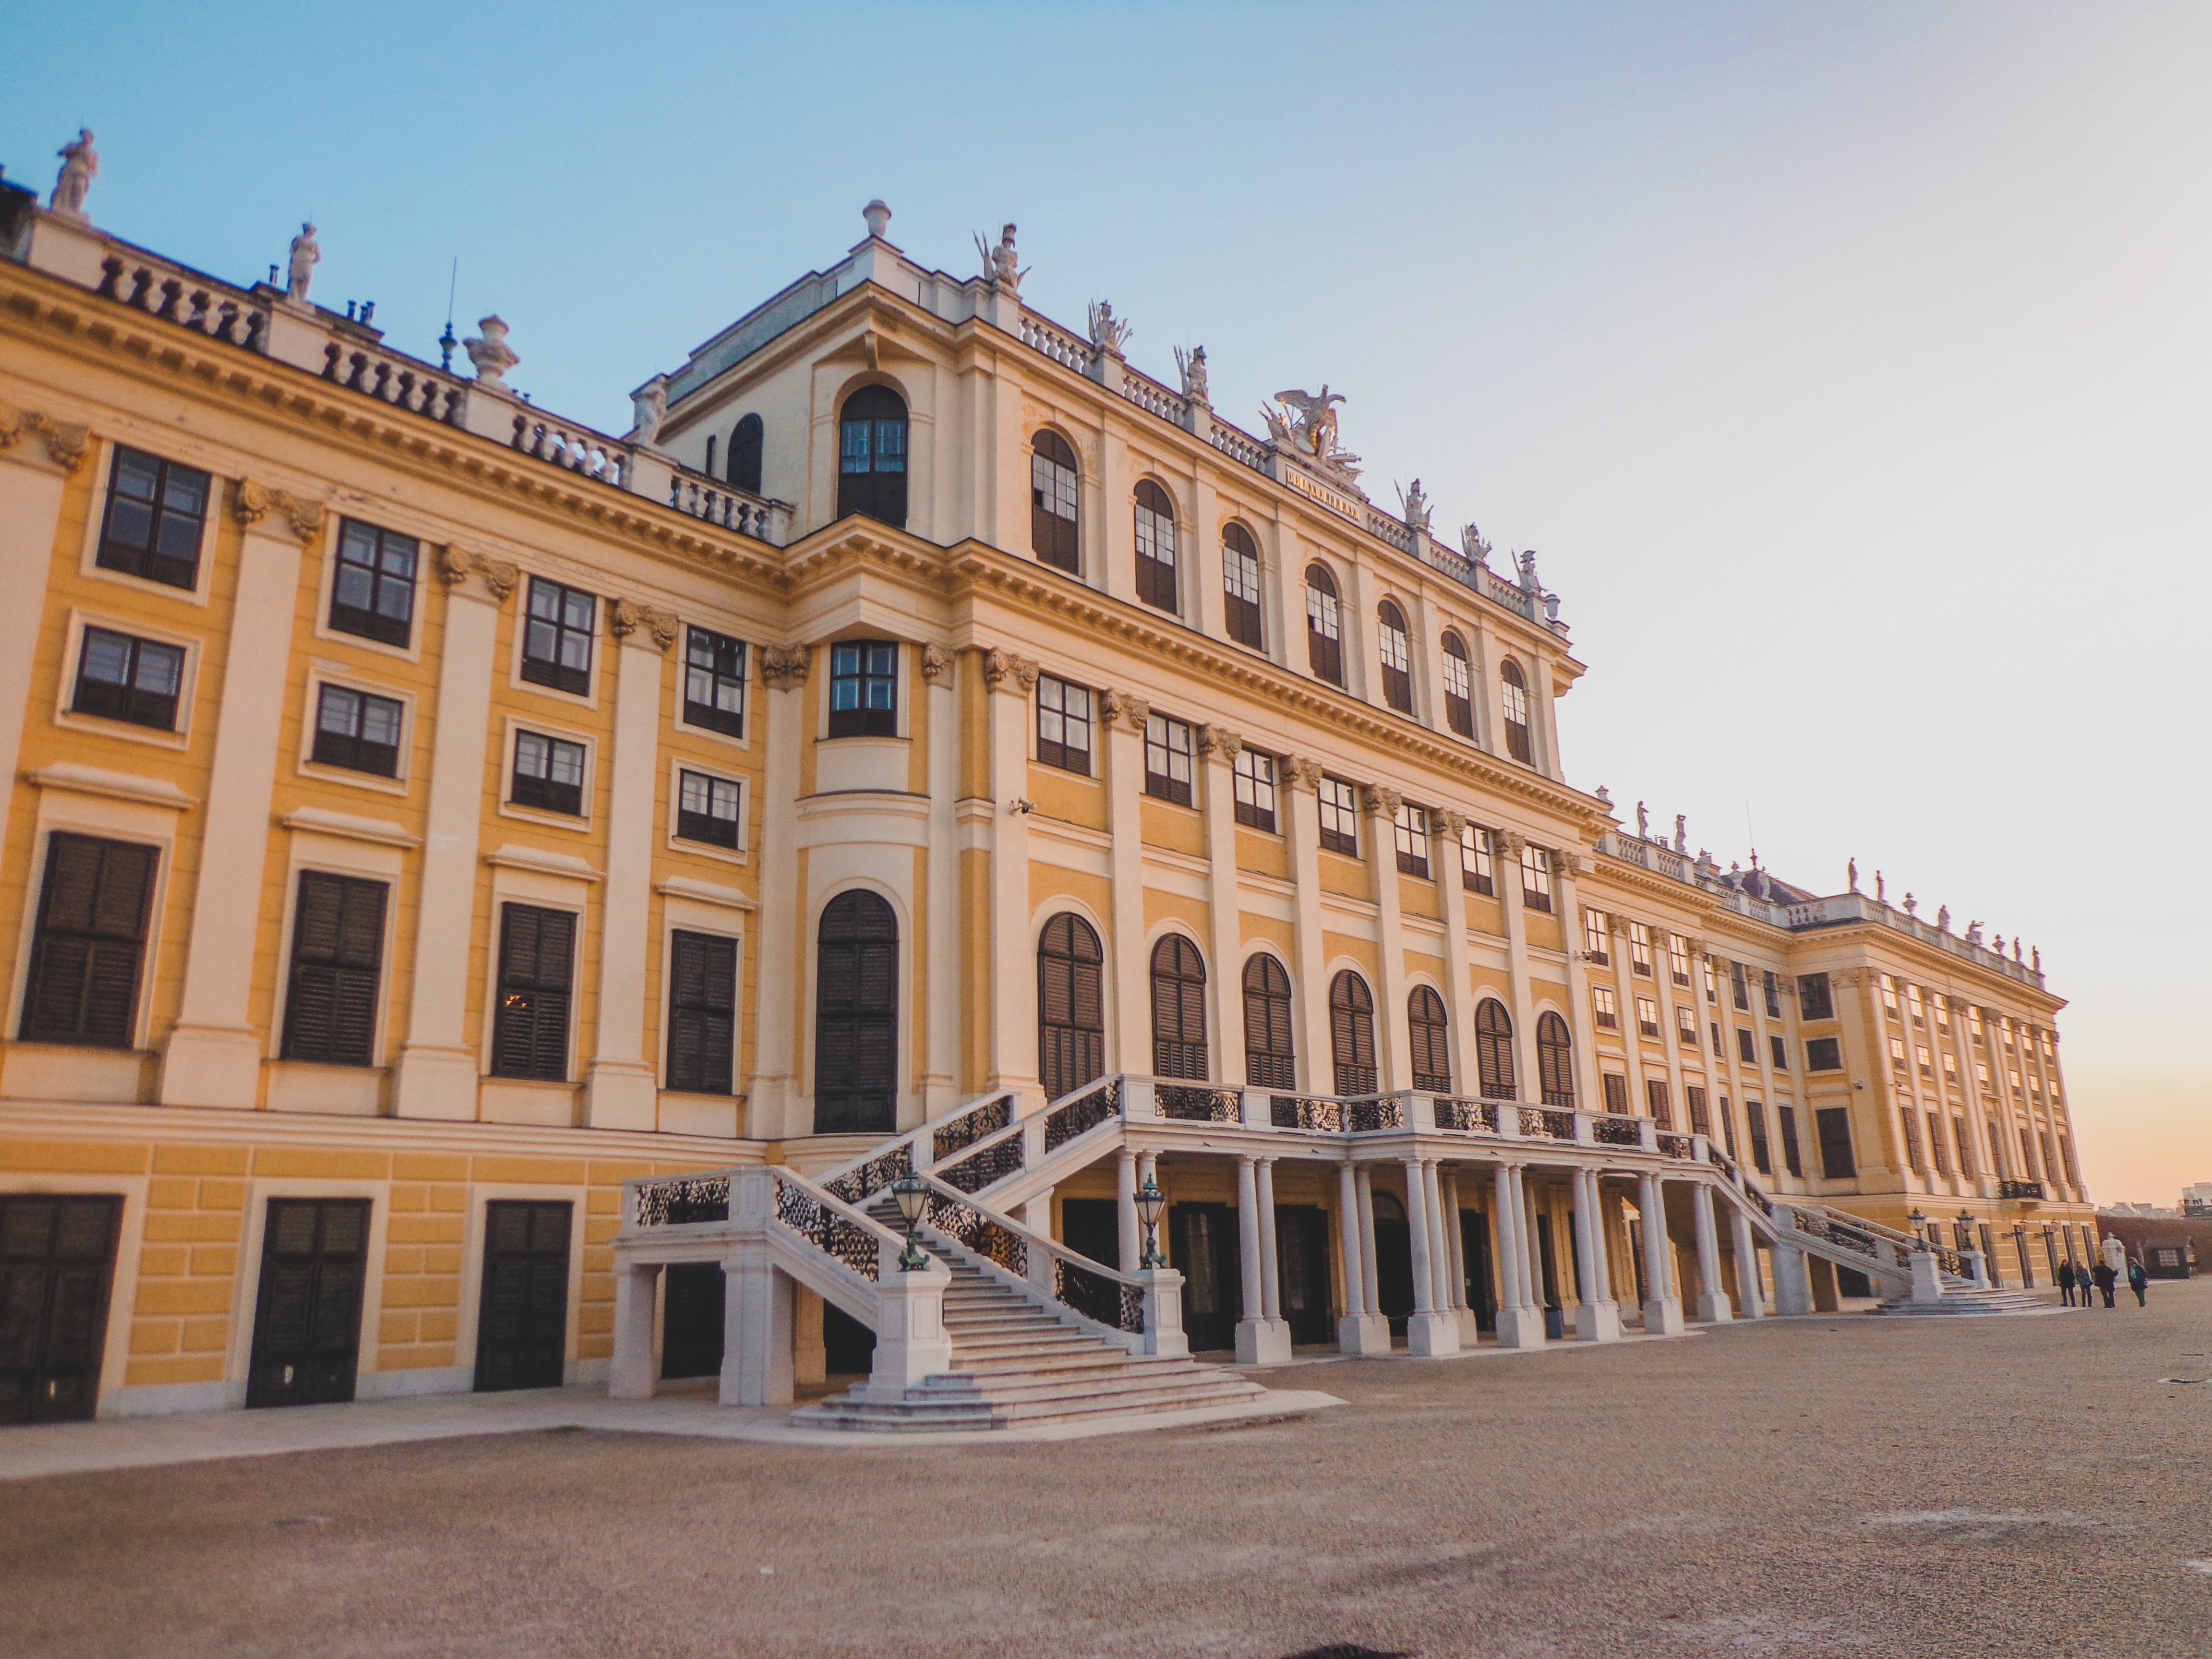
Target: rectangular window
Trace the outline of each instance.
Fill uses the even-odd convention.
[[[1707,956],[1701,959],[1700,963],[1705,1000],[1710,1004],[1717,1003],[1717,977],[1712,958]]]
[[[1186,806],[1193,805],[1193,733],[1189,724],[1154,713],[1147,717],[1145,737],[1146,793]]]
[[[1520,854],[1523,903],[1528,908],[1546,913],[1553,911],[1553,882],[1551,856],[1547,849],[1524,843]]]
[[[1901,1037],[1893,1036],[1888,1039],[1888,1049],[1893,1066],[1900,1072],[1904,1070],[1906,1061],[1905,1046]]]
[[[491,1073],[501,1078],[564,1081],[568,1075],[568,1048],[576,917],[573,913],[509,902],[501,906],[498,999],[495,1009]]]
[[[124,1048],[132,1048],[149,901],[158,851],[153,847],[56,831],[51,836],[19,1030],[20,1041]]]
[[[1317,787],[1320,848],[1357,859],[1359,855],[1358,832],[1358,814],[1357,795],[1352,785],[1323,775]]]
[[[1823,1072],[1842,1070],[1839,1039],[1832,1037],[1810,1039],[1806,1044],[1807,1068],[1809,1072]]]
[[[666,1087],[672,1091],[727,1095],[732,1092],[736,1022],[737,940],[729,938],[678,931],[672,935]]]
[[[1739,962],[1733,962],[1729,964],[1733,1006],[1739,1010],[1748,1011],[1749,1007],[1744,966]]]
[[[416,538],[349,519],[342,520],[328,621],[331,629],[403,647],[410,644],[421,546]]]
[[[1265,649],[1261,605],[1261,574],[1259,562],[1249,550],[1224,539],[1223,552],[1225,623],[1231,638],[1255,650]]]
[[[1429,820],[1425,808],[1401,804],[1395,816],[1394,830],[1398,872],[1425,879],[1431,874]]]
[[[1609,965],[1609,947],[1608,921],[1605,912],[1585,908],[1584,914],[1584,960],[1597,965]]]
[[[1959,1081],[1959,1069],[1955,1054],[1947,1050],[1942,1055],[1942,1068],[1947,1083],[1955,1087]]]
[[[1968,1020],[1970,1034],[1976,1042],[1983,1042],[1985,1038],[1983,1012],[1979,1006],[1970,1005],[1968,1010]]]
[[[1938,1030],[1948,1035],[1952,1029],[1953,1000],[1939,994],[1932,1000]]]
[[[188,591],[196,586],[198,556],[211,490],[210,474],[120,446],[116,450],[96,561],[97,565]]]
[[[388,884],[379,881],[302,870],[298,881],[282,1051],[286,1060],[357,1066],[373,1065]]]
[[[83,630],[76,680],[71,704],[72,712],[131,723],[164,731],[175,731],[185,656],[183,648],[88,625]]]
[[[1881,1002],[1886,1014],[1893,1018],[1899,1017],[1899,1006],[1895,979],[1891,975],[1883,974],[1880,980]]]
[[[1685,1085],[1685,1098],[1690,1133],[1710,1136],[1711,1130],[1707,1091],[1701,1086]]]
[[[1754,1034],[1747,1028],[1736,1028],[1738,1058],[1741,1063],[1749,1066],[1754,1066],[1758,1063]]]
[[[1973,1143],[1964,1115],[1954,1114],[1952,1120],[1952,1137],[1957,1153],[1960,1173],[1971,1178],[1975,1174]]]
[[[1489,830],[1470,823],[1462,828],[1461,842],[1463,889],[1494,896],[1495,890],[1492,836]]]
[[[1592,988],[1593,1007],[1595,1024],[1600,1029],[1617,1030],[1620,1027],[1619,1007],[1616,994],[1611,988],[1595,985]]]
[[[1634,999],[1639,1031],[1643,1036],[1656,1039],[1661,1036],[1655,999],[1639,996]]]
[[[1917,985],[1908,986],[1906,999],[1912,1024],[1925,1025],[1925,1010],[1923,992]]]
[[[1653,963],[1650,931],[1646,924],[1632,921],[1629,925],[1630,958],[1632,973],[1648,977],[1653,975]]]
[[[1807,1021],[1828,1019],[1834,1017],[1830,976],[1825,973],[1799,975],[1798,985],[1801,1018]]]
[[[317,714],[311,757],[315,763],[355,770],[389,778],[397,776],[404,708],[398,700],[326,683],[319,688]]]
[[[1792,1176],[1802,1178],[1804,1173],[1799,1145],[1795,1107],[1785,1104],[1777,1104],[1777,1115],[1785,1167]]]
[[[1646,1079],[1647,1105],[1649,1115],[1659,1127],[1671,1129],[1673,1122],[1668,1083],[1665,1079]]]
[[[733,638],[704,628],[687,627],[683,719],[684,724],[739,738],[744,736],[748,666],[746,645]]]
[[[1604,1111],[1619,1115],[1630,1115],[1630,1105],[1627,1079],[1623,1073],[1605,1073],[1601,1075]]]
[[[1788,1071],[1787,1048],[1784,1037],[1779,1035],[1769,1035],[1770,1055],[1772,1069],[1778,1072]]]
[[[1932,1054],[1930,1049],[1925,1045],[1916,1045],[1915,1054],[1920,1073],[1923,1076],[1933,1076]]]
[[[1088,689],[1048,676],[1040,676],[1036,687],[1037,757],[1041,763],[1087,776],[1091,775],[1092,741],[1091,694]]]
[[[1678,1041],[1680,1046],[1695,1048],[1698,1041],[1693,1009],[1686,1006],[1675,1004]]]
[[[1771,970],[1763,972],[1763,992],[1766,1015],[1771,1019],[1778,1019],[1782,1017],[1779,996],[1779,988],[1777,975]]]
[[[1725,1058],[1722,1026],[1718,1021],[1711,1021],[1709,1024],[1709,1038],[1712,1054],[1717,1058]]]
[[[1472,708],[1470,665],[1466,658],[1447,649],[1443,657],[1443,678],[1448,726],[1455,734],[1471,739],[1475,736]]]
[[[1277,830],[1277,763],[1274,757],[1247,747],[1239,750],[1233,765],[1236,821],[1240,824],[1272,833]]]
[[[1773,1172],[1764,1107],[1760,1102],[1747,1100],[1745,1103],[1746,1120],[1753,1164],[1759,1173],[1771,1176]]]
[[[896,676],[899,651],[896,642],[855,641],[836,642],[830,647],[830,699],[828,736],[896,736]]]
[[[529,584],[521,673],[524,680],[579,696],[589,695],[598,602],[592,594],[534,575]]]
[[[583,814],[582,789],[586,754],[583,744],[525,730],[517,733],[509,800],[514,805],[574,816]]]
[[[1932,1151],[1934,1166],[1938,1176],[1948,1178],[1952,1171],[1948,1142],[1944,1135],[1941,1117],[1936,1112],[1929,1111],[1925,1114],[1929,1144]]]
[[[1687,988],[1690,984],[1690,962],[1686,940],[1680,936],[1669,934],[1666,937],[1672,981],[1674,985]]]
[[[679,793],[677,833],[679,838],[735,849],[740,846],[742,788],[737,781],[685,769],[679,772]]]
[[[1518,682],[1516,674],[1501,678],[1500,688],[1508,749],[1510,758],[1526,764],[1533,764],[1533,752],[1528,720],[1528,695],[1524,686]],[[1507,668],[1514,667],[1509,660]]]
[[[1847,1107],[1818,1109],[1814,1114],[1823,1177],[1829,1180],[1853,1179],[1856,1172]]]

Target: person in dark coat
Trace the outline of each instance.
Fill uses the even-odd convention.
[[[2094,1270],[2092,1276],[2096,1287],[2101,1294],[2103,1306],[2108,1310],[2115,1307],[2114,1291],[2119,1276],[2111,1266],[2100,1261]]]
[[[2073,1262],[2070,1259],[2059,1266],[2056,1279],[2062,1292],[2062,1306],[2074,1306],[2076,1274]]]
[[[2140,1259],[2130,1259],[2127,1270],[2127,1282],[2137,1298],[2139,1307],[2147,1305],[2148,1273]]]

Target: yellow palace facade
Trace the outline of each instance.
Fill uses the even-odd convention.
[[[720,1170],[731,1218],[751,1170],[831,1208],[888,1190],[854,1176],[893,1148],[1073,1283],[1097,1262],[1167,1352],[1543,1343],[1812,1308],[1911,1287],[2044,1284],[2090,1225],[2040,968],[1856,890],[1820,896],[1622,827],[1607,799],[1568,782],[1553,709],[1584,672],[1533,562],[1437,542],[1419,497],[1394,516],[1364,495],[1328,392],[1288,398],[1255,435],[1213,412],[1201,353],[1170,387],[1132,368],[1110,309],[1066,329],[1024,303],[1009,235],[975,278],[925,270],[891,245],[879,203],[862,240],[647,382],[623,437],[554,417],[507,386],[516,354],[497,318],[466,343],[473,374],[407,356],[292,283],[234,285],[185,268],[12,188],[0,208],[0,778],[2,1420],[131,1413],[551,1383],[714,1370],[729,1300],[646,1245],[675,1178]],[[779,1346],[749,1399],[859,1368],[894,1316],[794,1268],[762,1304]],[[1134,1200],[1152,1186],[1165,1269],[1146,1277]]]

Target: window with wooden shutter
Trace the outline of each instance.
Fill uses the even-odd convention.
[[[21,1041],[128,1048],[135,1044],[137,1002],[157,848],[57,831],[51,836],[19,1031]]]
[[[1525,676],[1516,662],[1508,658],[1502,663],[1500,671],[1502,708],[1509,757],[1524,763],[1534,763],[1529,721],[1529,702]]]
[[[676,930],[671,939],[666,1088],[674,1091],[724,1095],[732,1094],[736,1030],[737,939]]]
[[[1155,1075],[1204,1080],[1210,1077],[1205,999],[1206,971],[1203,957],[1195,945],[1183,935],[1170,933],[1157,943],[1151,959],[1152,1002]]]
[[[1041,429],[1034,440],[1032,452],[1032,550],[1041,562],[1071,574],[1079,574],[1079,470],[1076,454],[1066,439],[1048,429]]]
[[[282,1052],[284,1060],[358,1066],[373,1065],[388,885],[380,881],[303,870],[298,882]]]
[[[1409,994],[1407,1015],[1412,1052],[1413,1088],[1423,1091],[1447,1094],[1452,1090],[1448,1019],[1443,1000],[1432,987],[1417,985]]]
[[[1327,567],[1316,563],[1308,566],[1306,579],[1309,659],[1311,671],[1321,678],[1340,686],[1344,684],[1341,644],[1340,604],[1337,585]]]
[[[1256,1087],[1295,1089],[1296,1082],[1290,977],[1279,961],[1271,955],[1261,952],[1248,959],[1243,974],[1247,1083]]]
[[[1759,1173],[1772,1175],[1767,1126],[1763,1105],[1759,1101],[1749,1100],[1745,1103],[1745,1111],[1753,1164]]]
[[[1603,1109],[1607,1114],[1629,1115],[1630,1108],[1627,1079],[1624,1073],[1606,1073],[1601,1075]]]
[[[862,889],[840,893],[825,907],[818,927],[816,1027],[815,1129],[817,1133],[889,1133],[896,1127],[899,994],[898,930],[896,913],[881,896]]]
[[[1410,672],[1411,658],[1409,633],[1403,611],[1394,602],[1385,599],[1378,610],[1378,646],[1384,701],[1392,709],[1409,714],[1413,713],[1413,696]]]
[[[1801,1020],[1809,1021],[1827,1019],[1834,1017],[1832,986],[1829,975],[1826,973],[1799,975],[1798,981]]]
[[[1802,1178],[1803,1170],[1797,1132],[1796,1111],[1791,1105],[1778,1104],[1776,1110],[1785,1166],[1791,1176]]]
[[[1686,1084],[1685,1097],[1690,1129],[1692,1133],[1710,1135],[1711,1129],[1708,1092],[1703,1086]]]
[[[1351,969],[1340,970],[1330,983],[1329,1006],[1335,1093],[1341,1097],[1369,1096],[1377,1092],[1377,1073],[1372,994],[1363,977]]]
[[[1517,1098],[1510,1018],[1501,1000],[1486,997],[1477,1006],[1475,1021],[1479,1087],[1482,1097],[1509,1101]]]
[[[1146,478],[1137,484],[1134,506],[1137,593],[1141,602],[1172,613],[1179,613],[1179,594],[1176,566],[1176,528],[1175,510],[1171,498],[1158,483]]]
[[[1100,1076],[1103,1073],[1103,947],[1097,932],[1080,916],[1064,912],[1048,920],[1041,936],[1037,958],[1041,1077],[1048,1100],[1060,1098]]]
[[[1232,521],[1223,528],[1223,554],[1225,624],[1231,639],[1255,649],[1265,649],[1259,551],[1255,539],[1246,527]]]
[[[1819,1108],[1814,1113],[1824,1179],[1854,1179],[1856,1173],[1850,1132],[1849,1108]]]
[[[1664,1129],[1671,1129],[1673,1126],[1671,1098],[1668,1082],[1662,1079],[1646,1079],[1647,1109],[1649,1115],[1658,1127]]]
[[[1471,739],[1475,736],[1471,696],[1471,666],[1466,647],[1456,633],[1447,631],[1442,639],[1444,698],[1448,726],[1457,735]]]
[[[568,1032],[573,997],[573,969],[576,916],[571,912],[507,902],[501,906],[498,994],[493,1039],[492,1075],[506,1078],[562,1081],[568,1078]]]

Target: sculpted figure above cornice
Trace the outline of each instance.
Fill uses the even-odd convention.
[[[665,653],[673,645],[679,631],[679,619],[675,613],[624,599],[616,599],[611,606],[609,623],[611,631],[619,639],[626,639],[641,629],[644,629],[659,651]]]
[[[765,647],[761,652],[761,676],[763,684],[772,689],[783,689],[802,685],[807,678],[811,660],[811,647],[803,646],[793,647]]]
[[[304,543],[313,538],[321,529],[325,510],[324,504],[294,495],[289,491],[248,478],[239,481],[232,495],[233,514],[244,525],[252,527],[273,514],[280,517],[294,536]]]
[[[42,437],[48,457],[65,471],[74,471],[89,453],[89,428],[82,422],[63,422],[40,411],[16,410],[0,404],[0,452],[14,448],[29,436]]]
[[[461,591],[471,577],[478,579],[495,605],[503,604],[516,586],[520,572],[513,562],[493,559],[483,554],[448,544],[439,550],[435,564],[441,576],[449,586]]]

